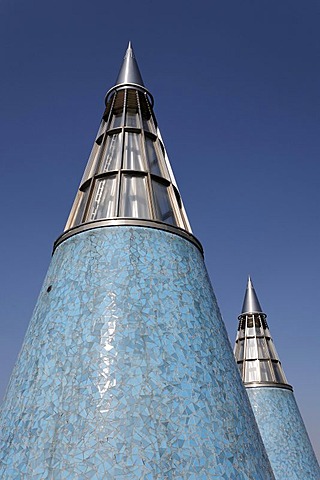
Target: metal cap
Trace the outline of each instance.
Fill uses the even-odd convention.
[[[254,288],[251,279],[249,275],[248,280],[247,287],[245,295],[241,314],[252,313],[263,313],[263,311],[261,307]]]
[[[139,85],[143,87],[144,85],[141,75],[132,47],[131,42],[129,42],[124,59],[117,78],[116,82],[116,86],[120,84],[134,84]]]

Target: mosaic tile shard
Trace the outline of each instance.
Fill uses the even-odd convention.
[[[64,241],[56,249],[6,394],[1,413],[0,456],[0,479],[5,480],[23,479],[32,480],[108,480],[175,479],[201,480],[217,478],[228,480],[273,480],[273,476],[246,393],[241,381],[201,254],[194,244],[179,236],[157,229],[121,226],[87,230]]]

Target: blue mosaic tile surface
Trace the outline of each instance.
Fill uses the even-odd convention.
[[[13,373],[2,409],[0,444],[0,479],[5,480],[26,479],[31,480],[130,480],[200,480],[213,479],[236,480],[270,480],[274,478],[243,386],[234,360],[232,351],[200,253],[193,244],[173,234],[158,230],[138,227],[108,227],[80,233],[63,242],[55,252],[28,330],[21,353]]]
[[[320,469],[314,453],[301,416],[292,391],[280,388],[264,387],[259,388],[248,388],[247,390],[254,412],[275,476],[276,480],[320,480]]]

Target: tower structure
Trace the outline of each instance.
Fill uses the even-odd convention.
[[[239,317],[239,323],[234,352],[238,366],[252,406],[260,432],[266,448],[276,480],[299,480],[303,479],[314,480],[320,480],[320,470],[305,427],[293,394],[293,389],[288,383],[272,339],[266,319],[267,315],[263,312],[251,280],[249,276],[241,313]]]
[[[226,332],[204,264],[201,245],[192,233],[157,125],[153,110],[153,97],[144,85],[130,43],[116,83],[106,96],[106,109],[65,230],[55,244],[53,257],[2,406],[0,436],[0,476],[2,480],[27,479],[81,480],[204,479],[219,478],[229,480],[272,480],[274,476],[237,369]]]

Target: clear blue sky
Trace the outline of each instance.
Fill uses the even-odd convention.
[[[132,41],[145,84],[154,95],[156,115],[194,232],[203,244],[207,267],[233,344],[247,276],[251,274],[262,306],[268,315],[269,324],[289,382],[294,386],[297,400],[318,457],[320,453],[319,299],[320,190],[319,186],[320,112],[320,5],[318,1],[279,0],[137,1],[108,2],[100,0],[79,1],[1,0],[0,5],[1,102],[0,119],[2,236],[1,241],[0,396],[4,390],[17,355],[50,259],[52,244],[62,231],[92,145],[104,106],[104,94],[115,81],[128,41]]]

